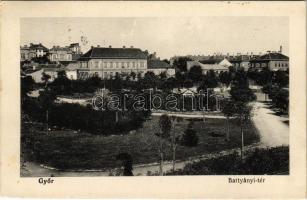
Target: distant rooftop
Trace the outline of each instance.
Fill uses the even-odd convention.
[[[122,59],[126,58],[133,59],[147,59],[147,55],[140,49],[136,48],[116,48],[108,47],[110,48],[100,47],[92,47],[91,49],[80,57],[79,60],[86,60],[94,58],[106,58],[104,59],[111,58],[117,58]]]
[[[154,60],[148,60],[148,69],[162,69],[160,68],[167,69],[172,68],[172,66],[165,62],[157,59],[152,59]]]
[[[283,53],[273,52],[269,52],[265,54],[258,57],[253,58],[251,61],[256,61],[263,60],[267,61],[274,60],[289,60],[289,57],[282,54]]]

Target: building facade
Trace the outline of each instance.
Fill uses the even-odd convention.
[[[49,50],[49,60],[53,62],[66,61],[72,61],[72,55],[73,53],[70,48],[66,47],[54,46]]]
[[[47,55],[48,51],[49,51],[48,48],[47,48],[41,44],[42,43],[36,44],[30,43],[30,46],[25,45],[20,47],[21,61],[30,60],[33,58],[38,57],[42,57],[46,55]]]
[[[147,69],[147,56],[144,52],[137,48],[125,48],[127,47],[119,48],[111,48],[113,47],[105,48],[101,47],[93,47],[87,52],[78,59],[78,78],[84,79],[89,77],[96,76],[100,77],[104,79],[108,79],[113,77],[117,74],[129,74],[133,72],[136,74],[141,74],[142,76],[146,73]]]
[[[200,66],[202,70],[202,73],[205,74],[209,71],[212,70],[216,73],[218,74],[225,71],[228,71],[230,66],[232,66],[232,65],[227,59],[223,59],[221,60],[211,60],[193,61],[187,61],[187,70],[189,70],[194,66]]]
[[[161,75],[159,74],[166,73],[164,74],[168,77],[171,77],[175,75],[175,71],[174,67],[173,67],[169,64],[165,62],[158,59],[150,59],[152,60],[148,60],[148,67],[147,71],[151,71],[152,72],[156,75]]]
[[[289,69],[289,57],[282,54],[283,53],[277,52],[270,52],[268,51],[267,53],[261,56],[254,58],[250,60],[250,67],[259,70],[263,68],[267,68],[273,71],[276,71],[281,70],[285,71]]]

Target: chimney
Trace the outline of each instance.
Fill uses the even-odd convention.
[[[282,53],[282,44],[280,47],[279,53]]]
[[[95,47],[91,46],[91,50],[92,49]]]
[[[123,50],[124,49],[127,47],[123,46]]]
[[[271,53],[271,51],[267,51],[267,53]]]
[[[110,46],[109,44],[109,48],[112,48],[111,44]]]
[[[97,45],[98,48],[100,48],[100,45]]]
[[[134,48],[134,46],[130,46],[130,48]]]

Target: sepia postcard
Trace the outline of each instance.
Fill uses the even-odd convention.
[[[34,2],[1,2],[1,55],[0,126],[1,130],[0,147],[0,194],[6,196],[50,198],[241,198],[306,198],[306,66],[306,18],[305,1],[246,2],[241,1],[227,2],[163,2]]]

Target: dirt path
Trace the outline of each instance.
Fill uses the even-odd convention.
[[[204,114],[206,115],[200,114],[191,114],[175,113],[168,113],[167,114],[167,115],[172,116],[174,116],[188,118],[203,118],[205,115],[205,118],[220,119],[225,119],[225,116],[221,115],[216,115]],[[162,116],[160,115],[166,114],[166,113],[162,113],[158,112],[154,112],[150,115],[155,116]]]
[[[110,170],[100,170],[66,171],[62,171],[52,168],[34,163],[30,162],[24,163],[21,171],[21,175],[27,177],[47,177],[51,176],[58,177],[81,177],[104,176],[109,176],[111,172],[115,173],[116,169]],[[232,153],[241,149],[235,148],[233,149],[227,150],[215,153],[205,154],[200,156],[190,157],[189,159],[182,161],[176,161],[175,169],[183,169],[186,164],[199,161],[231,154]],[[148,163],[150,164],[134,165],[133,168],[133,174],[136,176],[144,176],[148,175],[148,172],[153,173],[158,173],[159,169],[159,163]],[[164,173],[165,172],[172,170],[172,162],[166,161],[163,166]],[[245,147],[245,150],[250,150],[259,147],[258,143],[251,145]]]
[[[289,126],[283,122],[289,119],[281,117],[280,117],[274,114],[272,110],[271,110],[264,104],[260,102],[255,102],[254,105],[254,113],[253,120],[257,129],[258,129],[261,137],[260,139],[261,143],[261,145],[269,147],[273,147],[283,145],[289,145]]]

